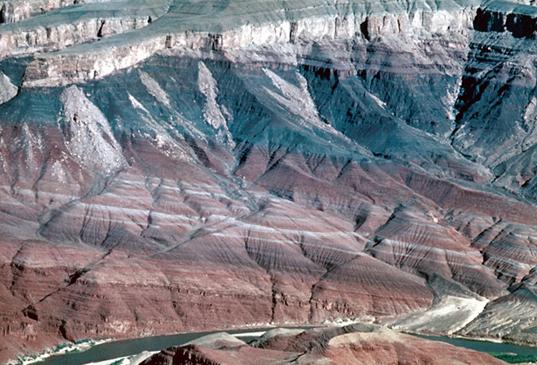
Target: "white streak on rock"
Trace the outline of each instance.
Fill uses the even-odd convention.
[[[229,119],[233,117],[224,106],[220,106],[217,101],[218,91],[219,93],[217,82],[214,78],[211,72],[204,63],[200,61],[198,64],[198,85],[201,92],[206,97],[206,102],[204,108],[204,118],[211,126],[219,131],[219,138],[222,139],[229,144],[233,144],[233,140],[227,126],[226,115]]]
[[[60,99],[63,104],[67,127],[66,144],[73,158],[82,166],[93,171],[108,175],[120,169],[126,163],[124,159],[120,145],[116,140],[105,116],[84,94],[80,89],[75,86],[71,86],[62,93]]]
[[[218,88],[217,83],[212,74],[205,64],[202,62],[198,62],[198,85],[201,92],[206,98],[206,104],[204,110],[204,116],[207,122],[212,125],[216,129],[223,128],[227,129],[226,120],[217,102]]]
[[[171,108],[171,102],[168,95],[161,87],[158,82],[153,79],[150,75],[142,71],[139,71],[140,79],[141,81],[147,89],[148,92],[160,102],[169,108]]]
[[[128,96],[130,101],[134,108],[139,109],[148,114],[150,114],[148,110],[135,98],[129,93]]]
[[[2,104],[10,100],[16,96],[18,91],[18,89],[11,81],[6,75],[1,72],[0,73],[0,104]]]
[[[427,332],[452,334],[462,329],[471,322],[483,311],[489,300],[483,298],[479,299],[475,298],[467,298],[448,296],[426,311],[418,313],[414,313],[407,317],[396,322],[394,328],[403,330],[407,330],[420,332],[422,331]]]
[[[302,75],[296,73],[300,85],[297,86],[285,80],[269,69],[263,69],[264,73],[270,78],[273,84],[282,94],[279,95],[271,91],[268,92],[281,104],[292,113],[304,120],[321,128],[326,129],[326,125],[320,119],[314,102],[311,97],[307,88],[307,82]]]

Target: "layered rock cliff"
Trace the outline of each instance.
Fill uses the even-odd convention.
[[[536,79],[532,7],[528,4],[464,2],[298,1],[132,1],[69,5],[0,26],[0,326],[0,358],[5,359],[62,342],[85,338],[116,338],[268,323],[320,323],[344,319],[382,322],[402,329],[496,337],[535,344],[535,269],[537,265],[534,149]]]
[[[220,9],[216,7],[209,12],[201,13],[205,6],[198,3],[183,3],[179,6],[172,6],[162,19],[147,29],[128,36],[108,39],[95,46],[83,46],[40,58],[30,65],[25,84],[29,86],[54,86],[100,78],[118,70],[130,67],[158,52],[166,49],[203,51],[210,50],[226,53],[252,48],[285,47],[298,58],[309,52],[310,45],[314,42],[330,43],[336,41],[358,42],[363,44],[377,37],[397,35],[414,38],[413,43],[418,42],[423,38],[432,38],[439,34],[454,34],[464,37],[470,28],[474,15],[473,4],[465,4],[465,7],[440,4],[436,10],[421,6],[408,12],[402,2],[377,8],[372,4],[354,1],[330,4],[318,1],[304,8],[293,2],[283,5],[269,1],[256,4],[255,12],[245,11],[250,7],[249,3],[235,2]]]

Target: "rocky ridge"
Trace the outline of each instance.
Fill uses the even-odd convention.
[[[473,351],[460,349],[447,344],[429,341],[387,330],[367,328],[356,328],[348,327],[341,329],[319,329],[299,332],[274,330],[268,332],[252,344],[248,344],[224,333],[205,337],[182,346],[167,349],[144,360],[141,364],[145,365],[204,364],[333,364],[391,364],[398,362],[420,365],[425,364],[441,365],[456,364],[506,364],[490,356]]]

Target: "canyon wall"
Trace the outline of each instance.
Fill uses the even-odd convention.
[[[0,26],[0,293],[0,360],[84,338],[120,338],[249,325],[321,323],[349,320],[381,323],[401,329],[500,338],[535,344],[535,268],[537,264],[535,187],[536,61],[531,6],[511,3],[441,2],[435,5],[357,1],[329,3],[321,1],[239,1],[113,2],[69,5]],[[343,343],[338,356],[353,356]]]

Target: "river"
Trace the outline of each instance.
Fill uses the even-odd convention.
[[[501,354],[503,356],[496,356],[507,362],[515,363],[522,362],[537,361],[537,347],[519,345],[508,343],[502,343],[487,341],[475,340],[462,338],[443,336],[432,336],[416,335],[419,337],[449,343],[456,346],[496,355]]]
[[[158,351],[172,346],[181,345],[200,337],[217,332],[212,331],[149,337],[109,342],[97,345],[85,351],[69,353],[50,357],[42,361],[33,363],[41,365],[76,365],[108,360],[140,353],[144,351]],[[513,354],[509,360],[516,360],[517,356],[520,358],[525,357],[534,357],[537,361],[537,348],[535,347],[517,345],[506,343],[500,343],[485,341],[480,341],[442,336],[418,336],[420,337],[432,340],[446,342],[457,346],[479,351],[496,354],[500,353],[509,354]],[[231,334],[246,333],[252,333],[252,339],[257,334],[274,328],[251,328],[253,329],[231,330],[226,332]]]
[[[137,354],[146,351],[158,351],[173,346],[181,345],[200,337],[223,331],[212,331],[210,332],[201,332],[159,336],[146,337],[133,339],[108,342],[94,346],[85,351],[79,352],[75,352],[52,356],[41,361],[33,363],[32,365],[78,365],[107,360]],[[269,328],[256,328],[224,331],[230,334],[239,334],[264,332],[275,328],[271,327]],[[241,339],[245,340],[250,339],[241,335]],[[300,328],[298,327],[288,327],[291,328]],[[251,336],[253,338],[258,336]]]

